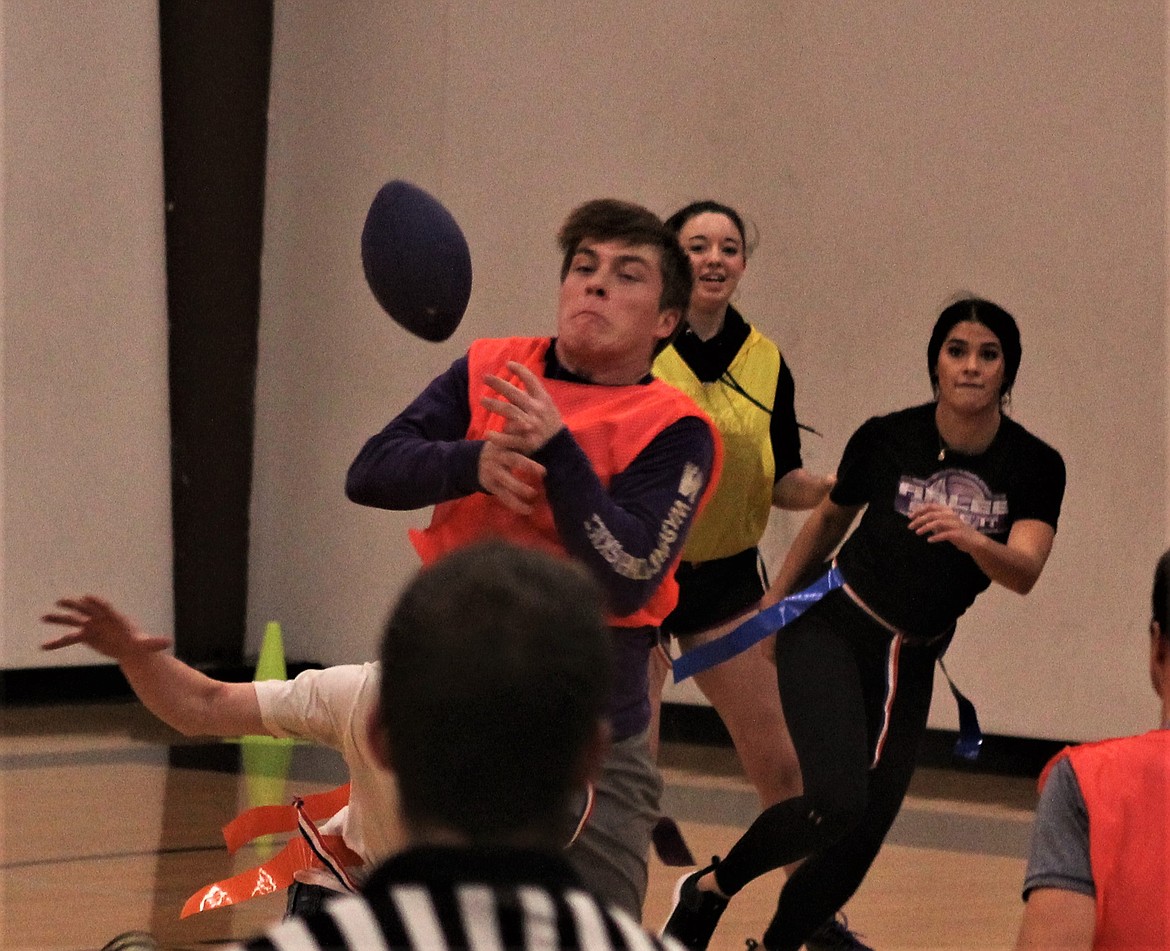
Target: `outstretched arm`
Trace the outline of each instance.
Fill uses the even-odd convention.
[[[43,623],[71,629],[66,633],[44,642],[41,649],[56,650],[82,643],[118,663],[138,698],[154,715],[185,735],[232,736],[269,733],[262,721],[254,687],[251,683],[226,683],[212,679],[165,652],[171,643],[170,639],[147,634],[103,598],[87,595],[77,598],[63,598],[56,603],[57,610],[41,616]]]
[[[1037,581],[1050,554],[1055,534],[1053,526],[1038,519],[1021,519],[1013,524],[1006,543],[997,542],[964,522],[956,512],[941,503],[930,503],[920,507],[910,519],[909,528],[920,535],[925,535],[930,543],[948,542],[970,555],[979,567],[990,579],[1019,594],[1027,594]]]

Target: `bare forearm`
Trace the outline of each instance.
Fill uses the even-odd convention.
[[[138,698],[158,718],[185,735],[231,736],[268,733],[262,722],[254,688],[251,683],[226,683],[215,680],[166,653],[157,652],[125,658],[121,663],[122,670]]]
[[[1088,951],[1092,948],[1095,930],[1096,906],[1093,898],[1079,893],[1053,888],[1032,890],[1027,902],[1016,946],[1017,951]]]
[[[1019,594],[1027,594],[1040,576],[1051,550],[1055,534],[1055,527],[1039,519],[1023,519],[1013,524],[1005,543],[995,541],[964,521],[960,514],[946,505],[938,503],[927,503],[916,509],[910,517],[908,528],[932,544],[950,544],[968,555],[989,579]]]
[[[773,487],[772,503],[775,507],[786,510],[805,510],[813,508],[825,498],[833,483],[832,477],[815,475],[802,468],[797,468],[786,473]]]
[[[969,553],[979,567],[992,581],[1001,585],[1018,594],[1027,594],[1038,580],[1046,560],[1033,554],[1013,550],[1008,546],[985,538],[983,544]]]
[[[1030,519],[1018,522],[1013,526],[1006,543],[996,542],[985,536],[977,535],[977,542],[967,551],[979,567],[991,580],[1019,594],[1027,594],[1037,581],[1045,565],[1052,548],[1055,532],[1053,527],[1042,521]]]
[[[42,649],[52,651],[83,645],[118,663],[137,696],[150,711],[169,725],[187,735],[213,735],[228,736],[264,732],[255,690],[251,683],[225,683],[212,679],[165,652],[172,644],[170,638],[148,634],[105,598],[97,595],[58,598],[52,611],[42,615],[42,622],[63,633],[42,643]]]

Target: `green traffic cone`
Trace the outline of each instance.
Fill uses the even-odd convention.
[[[241,737],[242,762],[246,783],[249,807],[286,804],[285,785],[291,764],[293,739],[286,737],[276,738],[265,734]],[[268,621],[254,675],[254,681],[269,680],[287,680],[287,670],[284,653],[281,625],[276,621]],[[275,854],[277,845],[274,836],[268,835],[256,839],[254,844],[264,860]]]
[[[266,626],[261,648],[253,680],[287,680],[287,671],[284,653],[281,625],[278,621],[269,621]]]

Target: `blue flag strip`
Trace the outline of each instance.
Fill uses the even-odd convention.
[[[953,751],[955,756],[973,762],[978,758],[983,741],[983,735],[979,725],[974,705],[957,687],[947,671],[941,657],[938,661],[939,666],[947,681],[958,708],[960,734]]]
[[[759,612],[719,638],[685,653],[673,661],[673,681],[678,683],[736,656],[793,621],[831,591],[844,585],[843,578],[834,564],[828,572],[808,587]],[[948,683],[958,709],[960,728],[953,754],[967,761],[976,761],[984,740],[974,704],[957,688],[940,656],[938,663]]]
[[[724,635],[685,653],[673,661],[673,681],[677,683],[713,667],[739,654],[793,621],[824,596],[844,583],[841,575],[835,565],[810,586],[785,598],[776,604],[761,611]]]

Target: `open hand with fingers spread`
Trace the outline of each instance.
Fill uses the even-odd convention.
[[[169,647],[172,642],[169,638],[150,635],[142,631],[135,622],[118,611],[105,599],[90,594],[77,598],[63,598],[56,602],[57,611],[47,613],[40,618],[44,623],[73,629],[67,633],[42,643],[42,650],[56,650],[76,644],[85,644],[104,655],[118,661],[134,656],[161,651]]]
[[[510,360],[506,365],[524,386],[520,387],[491,374],[485,378],[486,384],[503,398],[481,397],[481,405],[506,419],[505,433],[514,438],[511,447],[529,456],[541,448],[565,426],[559,410],[537,375],[524,365]]]

